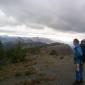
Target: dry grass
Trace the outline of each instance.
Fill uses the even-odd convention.
[[[19,82],[14,85],[39,85],[43,82],[46,83],[44,82],[52,81],[56,79],[56,77],[51,75],[49,76],[44,75],[46,74],[40,74],[36,75],[36,78],[34,79],[30,79],[22,81]]]
[[[32,67],[34,66],[31,66],[36,64],[36,61],[32,60],[34,61],[31,61],[27,63],[18,63],[5,66],[1,71],[0,69],[0,80],[2,80],[12,77],[26,76],[28,76],[32,74],[36,74],[36,69]]]

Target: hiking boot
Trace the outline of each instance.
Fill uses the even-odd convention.
[[[81,80],[80,79],[80,83],[83,83],[85,81]]]
[[[76,81],[72,84],[75,85],[80,85],[82,83],[80,81]]]

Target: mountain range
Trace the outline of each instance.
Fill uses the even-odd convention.
[[[21,37],[7,36],[0,36],[0,39],[3,44],[5,48],[9,48],[14,46],[15,44],[19,42],[23,43],[24,47],[31,47],[36,46],[40,46],[52,43],[53,43],[55,42],[47,38],[39,37]]]

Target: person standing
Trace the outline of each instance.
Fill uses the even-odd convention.
[[[78,39],[74,39],[73,41],[74,49],[74,54],[75,54],[74,58],[74,62],[76,66],[76,79],[74,83],[72,84],[75,85],[79,85],[83,83],[83,53],[81,47],[79,43],[79,40]]]

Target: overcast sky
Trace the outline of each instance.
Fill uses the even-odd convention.
[[[85,0],[0,0],[0,35],[8,35],[32,37],[44,37],[49,38],[55,40],[59,39],[62,40],[68,41],[71,40],[76,37],[80,39],[83,39],[85,36]]]

